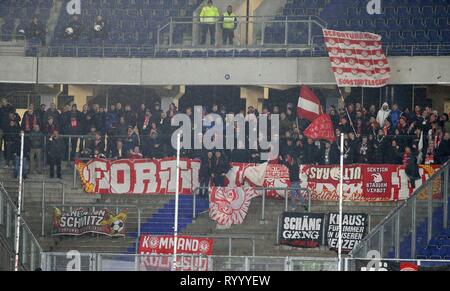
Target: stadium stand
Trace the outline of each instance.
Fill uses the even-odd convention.
[[[321,27],[312,25],[312,44],[308,46],[308,25],[300,22],[288,23],[302,18],[317,17],[325,22],[329,29],[367,31],[382,34],[387,54],[392,56],[411,55],[445,55],[450,53],[450,27],[448,14],[450,7],[446,1],[440,0],[394,1],[384,1],[382,15],[367,15],[365,8],[366,2],[350,0],[332,1],[327,0],[309,1],[289,0],[280,13],[274,10],[274,19],[281,22],[267,24],[264,33],[265,44],[284,44],[286,30],[289,48],[294,49],[264,48],[249,51],[244,48],[209,54],[206,50],[173,51],[165,49],[160,51],[154,49],[157,44],[158,28],[164,26],[174,18],[185,21],[192,21],[193,14],[202,1],[175,0],[171,1],[153,0],[123,1],[98,1],[91,0],[83,2],[81,17],[83,28],[80,39],[76,40],[64,38],[64,29],[69,19],[65,11],[65,5],[61,6],[56,27],[51,38],[50,47],[46,54],[53,57],[69,57],[73,56],[84,57],[190,57],[195,58],[212,57],[292,57],[325,56],[322,40]],[[28,1],[16,1],[11,0],[0,3],[1,32],[3,41],[11,41],[17,27],[28,23],[30,17],[36,14],[42,19],[48,19],[53,4],[52,0]],[[106,20],[109,32],[105,40],[90,39],[91,27],[97,15],[102,15]],[[185,37],[189,37],[192,25],[174,25],[173,36],[173,43],[182,43]],[[26,54],[34,57],[38,52],[38,43],[34,40],[30,40]],[[303,48],[301,50],[295,49],[295,45]]]
[[[383,9],[381,15],[375,15],[371,16],[366,13],[366,4],[364,1],[342,0],[338,1],[322,0],[315,1],[289,0],[283,10],[282,15],[292,19],[299,16],[304,16],[315,15],[327,21],[329,29],[344,30],[369,31],[383,35],[384,41],[384,45],[431,45],[446,44],[450,43],[450,36],[449,31],[450,27],[448,13],[448,1],[442,0],[390,1],[383,1]],[[273,29],[266,32],[268,37],[273,37],[284,34],[284,30],[273,27]],[[302,41],[299,37],[294,34],[288,37],[296,41]],[[321,31],[315,31],[315,36],[320,39],[321,35]]]
[[[255,97],[258,109],[250,105],[250,96],[244,97],[245,85],[216,86],[207,77],[200,86],[186,84],[183,89],[160,85],[132,86],[95,84],[94,89],[72,84],[31,84],[27,86],[0,84],[0,120],[0,165],[0,245],[12,240],[12,228],[18,196],[17,177],[20,129],[26,131],[23,229],[30,227],[20,248],[31,248],[21,253],[32,257],[23,260],[25,269],[31,269],[40,262],[32,256],[40,252],[49,258],[74,249],[86,253],[121,254],[131,259],[137,252],[138,241],[141,234],[170,235],[174,233],[175,199],[163,191],[147,195],[104,195],[88,193],[83,173],[77,172],[77,158],[86,161],[97,159],[112,161],[138,158],[153,159],[174,159],[176,152],[170,144],[170,137],[175,129],[169,125],[174,114],[192,112],[193,106],[202,104],[204,113],[227,114],[241,112],[248,117],[279,113],[281,117],[280,153],[277,161],[280,165],[294,157],[299,166],[326,167],[336,164],[339,157],[339,143],[309,140],[303,135],[310,122],[296,116],[299,84],[253,85],[263,90],[264,100]],[[308,36],[308,25],[294,20],[309,18],[321,19],[329,29],[371,31],[383,36],[387,56],[450,56],[450,6],[447,0],[384,0],[382,15],[367,15],[364,1],[348,0],[287,0],[286,5],[270,17],[277,22],[262,28],[263,45],[158,47],[158,28],[168,24],[172,18],[184,19],[189,22],[204,0],[84,0],[81,17],[83,30],[79,39],[67,38],[65,30],[70,17],[54,0],[0,0],[0,42],[8,44],[17,42],[17,28],[28,24],[32,16],[38,15],[48,29],[47,44],[42,46],[42,39],[27,38],[24,55],[70,58],[166,58],[171,60],[154,60],[164,65],[176,58],[197,58],[200,64],[204,58],[262,58],[258,60],[231,60],[267,63],[290,60],[273,60],[269,58],[296,58],[323,57],[327,55],[320,26],[312,26],[312,35]],[[315,85],[314,89],[333,125],[334,133],[346,133],[344,148],[346,165],[358,164],[370,167],[385,165],[407,168],[412,165],[419,171],[418,163],[427,169],[437,169],[447,162],[450,156],[450,127],[445,88],[440,95],[431,90],[441,86],[442,72],[428,85],[392,85],[378,89],[353,88],[345,94],[345,103],[337,105],[335,88]],[[369,199],[345,203],[344,212],[368,214],[368,234],[378,232],[380,240],[372,237],[361,258],[366,258],[367,251],[379,248],[386,259],[450,260],[450,234],[445,216],[448,209],[442,197],[418,200],[413,212],[400,212],[405,207],[400,200],[421,195],[411,180],[403,180],[404,193],[383,202],[373,202]],[[279,245],[280,215],[288,209],[288,200],[256,197],[252,202],[245,221],[228,229],[221,229],[210,216],[208,198],[186,192],[179,200],[179,234],[215,238],[214,256],[241,256],[324,257],[333,260],[337,254],[323,242],[319,248],[300,249]],[[63,236],[55,238],[52,228],[56,206],[72,210],[77,208],[127,210],[126,237],[113,238],[96,234],[79,237]],[[259,163],[260,150],[241,152],[234,150],[221,152],[222,158],[208,160],[206,151],[181,149],[181,157],[192,160],[200,160],[201,168],[199,180],[208,181],[208,186],[222,186],[211,173],[219,172],[222,161],[230,171],[231,163]],[[318,197],[307,211],[326,215],[338,211],[337,202]],[[91,38],[92,26],[98,15],[104,16],[109,33],[105,39]],[[174,25],[173,44],[180,44],[193,37],[192,27]],[[50,174],[47,162],[57,153],[61,154],[62,173]],[[56,130],[63,134],[60,152],[49,150]],[[440,189],[448,189],[448,177],[441,174],[433,177],[438,180]],[[11,256],[10,245],[0,250],[3,257]],[[420,176],[423,189],[431,174]],[[95,268],[90,263],[83,262],[83,268]],[[403,224],[395,224],[392,212]],[[44,110],[41,105],[50,105],[55,108]],[[73,61],[68,58],[49,61]],[[387,109],[381,104],[388,100]],[[38,67],[36,81],[40,80]],[[24,87],[29,93],[20,93]],[[118,60],[134,62],[142,60]]]

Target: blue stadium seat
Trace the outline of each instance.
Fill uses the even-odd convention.
[[[202,58],[206,57],[206,52],[202,50],[195,50],[197,51],[193,51],[191,55],[191,57],[196,58]]]
[[[64,47],[61,53],[61,56],[64,57],[74,57],[76,53],[76,48],[74,46],[70,46],[68,47]]]
[[[103,48],[99,47],[92,47],[89,49],[89,53],[90,57],[102,57],[103,55]]]

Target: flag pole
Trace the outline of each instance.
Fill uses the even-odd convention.
[[[14,269],[15,271],[19,271],[19,265],[20,265],[19,261],[20,249],[19,251],[20,241],[20,232],[21,222],[22,202],[22,198],[23,192],[22,194],[23,186],[23,169],[24,147],[24,134],[23,130],[20,134],[21,142],[20,152],[19,175],[18,201],[16,219],[15,242],[15,265]]]
[[[178,230],[179,200],[179,196],[180,164],[180,153],[181,133],[178,133],[177,138],[177,147],[176,168],[176,180],[175,201],[175,208],[174,229],[174,242],[173,259],[172,270],[175,271],[177,270],[177,258],[178,236]]]
[[[337,86],[341,99],[344,104],[344,107],[348,118],[351,126],[352,126],[352,128],[355,134],[356,137],[357,133],[354,126],[353,122],[346,106],[345,105],[345,97],[344,99],[343,94],[341,88],[338,86]]]
[[[343,210],[343,183],[344,161],[344,135],[345,134],[341,133],[340,142],[341,146],[340,153],[340,174],[339,195],[339,227],[338,248],[338,271],[342,271],[342,232]]]

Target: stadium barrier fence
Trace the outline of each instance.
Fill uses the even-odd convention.
[[[389,214],[362,242],[353,249],[350,256],[357,259],[366,259],[370,251],[377,251],[382,258],[393,258],[397,259],[406,258],[416,258],[418,249],[426,247],[428,243],[440,230],[448,228],[449,208],[449,174],[450,162],[446,162],[429,180],[416,190],[412,196]]]
[[[14,270],[14,258],[17,252],[19,255],[19,270],[34,270],[40,266],[41,262],[40,262],[42,251],[39,243],[31,231],[24,219],[21,216],[19,250],[15,250],[14,242],[16,234],[17,210],[17,203],[8,194],[2,184],[0,184],[0,236],[2,242],[0,248],[6,251],[1,252],[9,257],[3,257],[2,262],[6,266],[0,266],[0,268],[3,267],[7,270]]]

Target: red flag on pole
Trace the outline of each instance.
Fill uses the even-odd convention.
[[[322,107],[318,98],[310,88],[306,86],[302,86],[299,99],[297,111],[298,117],[306,120],[313,121],[323,113]]]
[[[336,140],[333,123],[332,122],[330,116],[326,114],[322,114],[312,122],[312,123],[304,132],[305,136],[314,140],[326,140],[331,142],[335,142]]]

